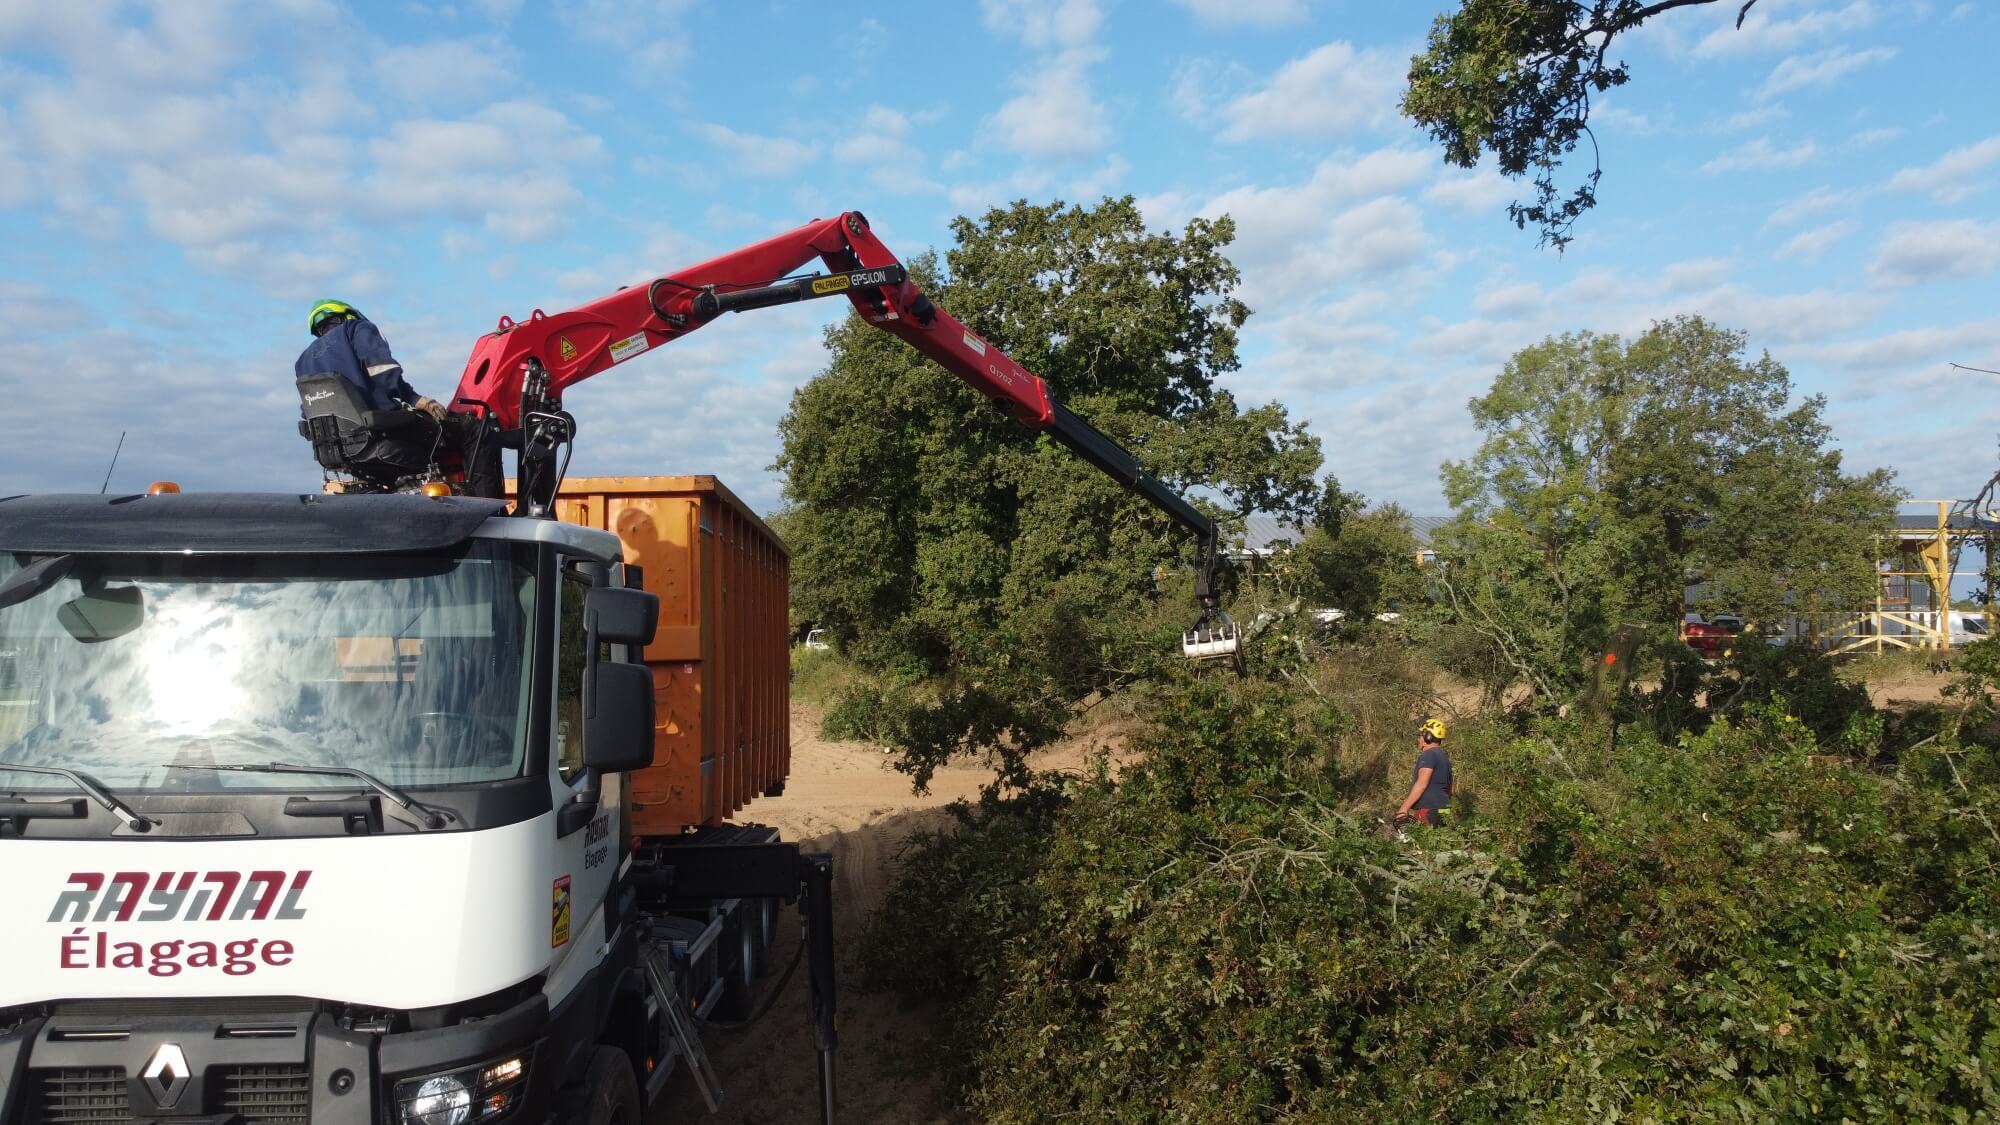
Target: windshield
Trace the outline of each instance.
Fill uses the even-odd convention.
[[[0,763],[78,769],[118,792],[354,786],[352,778],[216,772],[173,766],[280,762],[358,767],[393,785],[438,786],[517,777],[523,770],[532,627],[533,571],[507,544],[476,541],[454,554],[418,557],[75,556],[63,577],[0,613]],[[63,779],[0,770],[0,791],[69,787]],[[36,558],[0,552],[0,586]]]

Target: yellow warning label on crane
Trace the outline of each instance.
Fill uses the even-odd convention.
[[[559,358],[563,362],[571,362],[575,360],[578,354],[578,348],[565,336],[559,336],[557,341]]]

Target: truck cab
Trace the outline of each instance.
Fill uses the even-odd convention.
[[[447,496],[208,495],[14,497],[0,501],[0,895],[13,904],[0,926],[0,1121],[404,1122],[437,1125],[586,1118],[565,1108],[609,1081],[624,1094],[675,1053],[645,959],[670,946],[635,912],[625,776],[653,759],[652,676],[634,655],[653,635],[658,602],[629,585],[616,535],[560,522],[506,517],[501,502]]]

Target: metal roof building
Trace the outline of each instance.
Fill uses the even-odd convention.
[[[1278,516],[1254,514],[1245,518],[1245,532],[1231,553],[1239,557],[1266,557],[1297,544],[1303,538],[1303,532]],[[1410,524],[1418,547],[1425,552],[1430,551],[1433,533],[1452,518],[1448,516],[1410,516]]]

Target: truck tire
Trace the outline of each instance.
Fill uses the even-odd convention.
[[[642,1125],[642,1108],[637,1084],[631,1063],[625,1053],[613,1047],[600,1045],[593,1050],[584,1080],[567,1091],[559,1108],[558,1119],[564,1125]]]
[[[717,1005],[717,1016],[724,1021],[737,1022],[747,1020],[753,1009],[762,953],[760,948],[762,932],[761,913],[754,900],[743,900],[724,932],[724,938],[735,955],[719,966],[724,975],[724,991]]]
[[[767,898],[762,900],[760,925],[762,938],[761,945],[763,952],[759,967],[759,976],[768,974],[770,967],[770,950],[776,942],[781,910],[780,901],[774,898]]]

